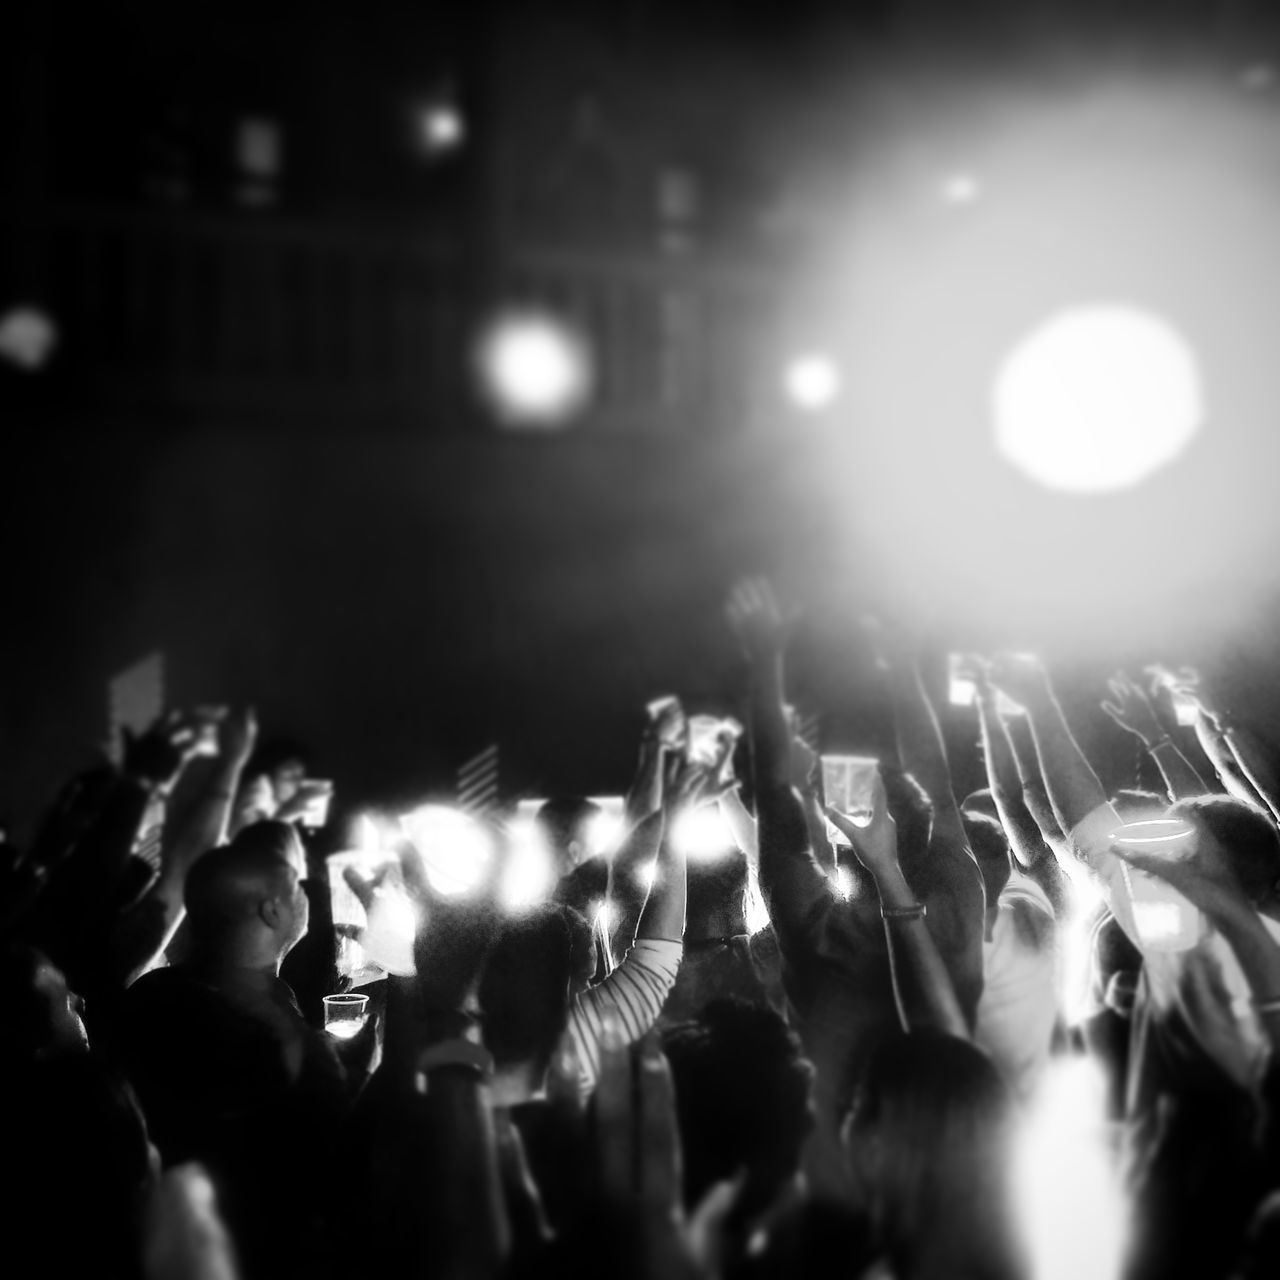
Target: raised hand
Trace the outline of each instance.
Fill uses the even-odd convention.
[[[726,610],[729,623],[748,661],[754,664],[761,664],[778,658],[785,650],[795,618],[784,614],[768,581],[762,577],[745,578],[736,585],[730,595]]]
[[[447,896],[438,892],[429,882],[422,857],[412,846],[400,850],[400,872],[406,893],[419,915],[414,944],[414,960],[425,1005],[452,1009],[464,1007],[473,998],[486,961],[499,932],[503,916],[499,896],[510,859],[512,844],[497,827],[485,824],[493,844],[479,882],[465,894]]]
[[[683,1209],[681,1153],[673,1084],[669,1067],[655,1035],[648,1035],[633,1053],[624,1042],[617,1026],[606,1026],[602,1045],[600,1074],[595,1097],[598,1192],[608,1219],[620,1228],[631,1247],[621,1254],[627,1280],[691,1280],[718,1275],[723,1248],[723,1228],[741,1184],[729,1182],[716,1184],[690,1216]]]
[[[127,728],[123,730],[124,752],[123,770],[125,774],[146,786],[167,790],[172,788],[188,763],[202,748],[201,730],[209,718],[174,709],[155,722],[142,735],[134,736]]]
[[[1112,696],[1112,700],[1104,700],[1101,705],[1103,711],[1121,728],[1139,738],[1148,746],[1167,736],[1167,732],[1162,724],[1150,699],[1141,687],[1121,671],[1109,679],[1108,684]]]
[[[219,727],[220,754],[226,763],[242,768],[251,756],[257,741],[258,729],[255,710],[249,705],[232,711],[223,718]]]
[[[878,880],[884,875],[898,869],[897,838],[896,823],[889,809],[883,779],[878,770],[873,775],[869,792],[870,820],[866,825],[860,825],[830,806],[824,811],[832,824],[847,837],[860,863]]]

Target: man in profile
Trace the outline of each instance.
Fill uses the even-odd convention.
[[[166,1166],[197,1160],[209,1169],[248,1275],[306,1273],[311,1249],[318,1247],[317,1214],[332,1173],[333,1146],[346,1103],[343,1068],[326,1036],[306,1024],[291,988],[279,977],[281,962],[307,931],[306,860],[298,835],[290,823],[264,821],[243,829],[229,845],[206,854],[195,866],[185,888],[190,953],[183,963],[145,975],[126,992],[121,1024],[123,1057]]]

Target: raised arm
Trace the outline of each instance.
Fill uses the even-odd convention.
[[[228,715],[220,725],[220,752],[202,790],[179,827],[162,840],[160,875],[144,897],[118,922],[113,939],[113,965],[127,984],[155,965],[171,941],[184,915],[183,896],[187,874],[201,855],[226,841],[232,808],[244,766],[252,752],[257,732],[256,719],[250,707]]]
[[[1043,665],[1032,659],[1015,655],[1002,655],[993,662],[991,670],[992,683],[1025,709],[1027,713],[1048,797],[1059,825],[1066,834],[1107,801],[1107,796],[1096,774],[1071,733]]]
[[[1160,720],[1153,704],[1138,684],[1121,671],[1107,682],[1113,699],[1102,702],[1102,709],[1119,727],[1139,740],[1159,768],[1170,800],[1188,799],[1206,794],[1211,788],[1182,753],[1168,730]]]
[[[750,730],[757,815],[760,885],[773,923],[780,935],[807,934],[814,926],[816,917],[833,905],[832,888],[812,853],[805,816],[791,785],[791,736],[785,709],[783,667],[788,628],[766,581],[748,579],[733,590],[728,607],[729,621],[738,638],[749,667]]]
[[[485,1279],[499,1275],[509,1251],[509,1228],[503,1203],[487,1082],[493,1063],[483,1045],[475,990],[501,921],[495,898],[505,859],[495,856],[491,874],[471,900],[443,900],[432,893],[415,858],[403,859],[403,880],[415,903],[419,919],[414,948],[416,976],[389,978],[386,1041],[369,1103],[374,1110],[376,1159],[369,1198],[374,1217],[364,1260],[371,1274],[397,1270],[458,1280]]]
[[[848,838],[859,860],[872,876],[880,898],[895,998],[903,1028],[909,1031],[930,1027],[967,1039],[969,1031],[949,972],[925,923],[926,909],[908,883],[897,856],[896,826],[887,806],[883,782],[877,773],[871,795],[871,820],[867,826],[858,826],[832,808],[826,815]]]

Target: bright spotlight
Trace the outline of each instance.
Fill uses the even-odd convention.
[[[670,838],[686,857],[694,861],[709,860],[724,856],[735,848],[733,837],[718,806],[705,806],[685,813],[677,819]]]
[[[787,367],[784,378],[784,385],[787,396],[797,407],[809,412],[819,412],[831,406],[838,397],[841,385],[840,371],[831,359],[823,354],[811,353],[794,358]]]
[[[438,893],[451,896],[467,893],[478,886],[494,854],[493,842],[487,830],[467,813],[441,805],[426,805],[400,818],[401,828],[421,857],[428,880]]]
[[[1013,349],[998,373],[994,396],[996,438],[1000,452],[1028,476],[1047,487],[1074,493],[1110,492],[1133,486],[1172,461],[1186,448],[1202,423],[1204,408],[1196,359],[1188,343],[1167,322],[1150,313],[1122,305],[1097,305],[1065,310],[1038,327]]]
[[[482,383],[500,418],[508,425],[552,427],[564,424],[582,408],[590,394],[592,379],[591,360],[587,344],[579,334],[559,318],[543,312],[531,311],[504,315],[482,336],[477,357]]]
[[[58,341],[58,332],[54,321],[41,310],[30,307],[18,307],[0,316],[0,357],[29,372],[37,371],[48,362]]]
[[[502,903],[508,910],[518,911],[545,900],[554,889],[556,877],[551,854],[541,828],[533,821],[517,821],[510,826],[508,834],[511,844],[510,856],[500,891]]]

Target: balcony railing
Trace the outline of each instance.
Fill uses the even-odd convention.
[[[6,217],[9,244],[39,257],[43,291],[64,339],[62,366],[85,396],[107,408],[249,415],[302,411],[416,420],[443,427],[469,418],[462,408],[475,402],[470,351],[484,319],[506,303],[545,305],[572,319],[588,337],[594,360],[594,393],[583,418],[596,430],[708,429],[737,425],[765,411],[775,390],[760,358],[775,347],[775,289],[759,272],[654,252],[522,246],[488,256],[481,273],[457,246],[395,230],[353,229],[279,218],[80,207],[55,209],[35,221]]]

